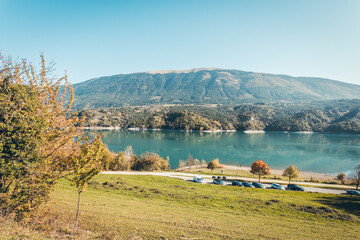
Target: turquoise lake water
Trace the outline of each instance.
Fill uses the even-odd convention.
[[[348,172],[360,163],[360,135],[349,135],[323,134],[315,133],[311,134],[289,133],[272,132],[260,134],[246,134],[241,132],[221,133],[210,133],[175,131],[141,131],[115,130],[113,131],[100,131],[104,134],[103,141],[108,145],[109,149],[115,152],[122,151],[128,145],[132,145],[135,153],[140,154],[148,151],[157,153],[163,157],[169,156],[170,160],[171,168],[177,168],[179,160],[185,160],[189,154],[200,160],[204,159],[208,162],[215,158],[219,158],[221,163],[245,166],[249,166],[253,161],[261,159],[267,163],[272,168],[284,168],[294,163],[300,170],[334,174],[340,171]],[[92,136],[95,132],[89,131],[86,133]]]

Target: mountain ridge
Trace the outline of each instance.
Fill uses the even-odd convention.
[[[116,107],[134,105],[169,104],[240,104],[248,102],[290,101],[304,101],[346,99],[360,99],[360,85],[323,78],[305,77],[294,77],[282,74],[273,74],[250,72],[232,69],[210,68],[196,68],[181,70],[165,70],[141,72],[128,74],[120,74],[95,78],[73,85],[75,92],[75,108]]]

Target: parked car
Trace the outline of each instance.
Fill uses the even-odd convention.
[[[214,184],[219,185],[225,185],[223,181],[219,179],[214,179],[213,182]]]
[[[242,187],[243,186],[241,182],[237,181],[232,181],[232,185],[235,186],[241,186]]]
[[[213,179],[217,177],[216,176],[212,176]]]
[[[252,188],[255,187],[248,182],[244,181],[243,181],[242,184],[244,187],[248,187]]]
[[[260,183],[256,182],[252,182],[252,185],[256,188],[261,188],[265,189],[264,185]]]
[[[223,179],[226,180],[226,176],[223,176]]]
[[[204,183],[204,179],[202,177],[198,176],[194,176],[193,179],[194,182],[199,183]]]
[[[221,179],[221,176],[217,176],[218,179]]]
[[[285,190],[285,187],[279,184],[275,183],[274,182],[271,186],[272,189]]]
[[[304,191],[304,188],[294,184],[288,184],[287,186],[287,190],[302,191]]]
[[[360,191],[354,190],[347,190],[347,192],[346,190],[347,194],[351,195],[355,195],[360,196]]]

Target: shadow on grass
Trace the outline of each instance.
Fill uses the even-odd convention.
[[[339,195],[339,196],[329,198],[325,197],[320,198],[318,201],[323,204],[327,205],[338,210],[344,211],[347,213],[360,217],[360,197],[358,196]]]

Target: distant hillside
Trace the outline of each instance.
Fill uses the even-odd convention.
[[[170,104],[239,104],[249,102],[288,101],[328,100],[337,99],[360,99],[360,86],[327,79],[306,77],[293,77],[285,75],[278,75],[261,73],[247,72],[236,70],[212,69],[192,69],[190,70],[156,71],[128,74],[122,74],[97,78],[93,79],[74,85],[76,100],[74,104],[74,108],[82,108],[115,107],[131,105]]]

